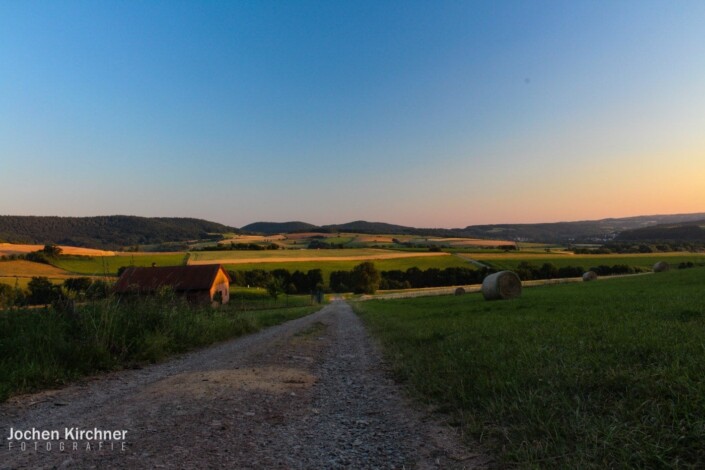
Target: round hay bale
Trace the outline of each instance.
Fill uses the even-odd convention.
[[[464,295],[466,292],[464,288],[460,287],[459,287],[455,289],[454,295],[458,296],[460,295]]]
[[[594,271],[586,271],[582,276],[583,281],[586,282],[592,281],[597,279],[598,276],[597,275]]]
[[[481,290],[483,295],[486,300],[514,299],[520,296],[522,288],[521,281],[518,275],[511,271],[500,271],[486,277],[483,281]]]
[[[664,272],[669,270],[670,266],[667,262],[663,261],[658,261],[660,262],[655,263],[653,267],[653,271],[658,273],[659,272]]]

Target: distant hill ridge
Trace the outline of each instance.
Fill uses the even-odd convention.
[[[692,214],[655,215],[582,221],[523,224],[503,224],[471,225],[464,228],[417,228],[378,222],[370,222],[361,220],[342,224],[317,226],[303,222],[266,223],[260,222],[243,227],[244,230],[267,234],[286,233],[306,231],[367,233],[374,234],[403,234],[421,236],[462,237],[485,239],[501,239],[551,243],[582,242],[601,242],[615,239],[621,232],[663,224],[687,223],[705,219],[705,213],[694,213]],[[289,224],[301,224],[292,230],[283,230]]]
[[[273,234],[299,232],[308,231],[318,229],[319,227],[315,225],[298,221],[292,221],[290,222],[258,222],[247,225],[241,228],[242,231],[248,232],[261,233],[269,235]]]
[[[705,213],[657,215],[555,223],[473,225],[463,228],[417,228],[385,223],[360,220],[346,223],[320,226],[300,221],[282,222],[258,222],[242,227],[242,231],[268,234],[302,232],[342,232],[423,236],[454,237],[557,243],[582,242],[598,242],[614,240],[669,240],[702,241],[705,230]],[[195,218],[158,217],[154,218],[120,215],[90,217],[20,216],[0,216],[0,242],[44,244],[49,243],[105,249],[117,249],[137,245],[150,245],[171,242],[182,242],[204,238],[208,234],[239,233],[238,229],[217,223]]]
[[[623,231],[618,235],[617,240],[622,241],[659,242],[679,241],[694,242],[705,242],[705,219],[701,220],[680,223],[660,224],[652,226]]]
[[[220,233],[237,232],[237,229],[217,223],[195,218],[173,218],[163,217],[153,218],[119,215],[110,216],[80,217],[34,216],[0,216],[0,241],[15,243],[45,244],[52,243],[65,245],[106,249],[119,249],[126,246],[156,244],[167,242],[177,242],[198,239],[209,233]]]

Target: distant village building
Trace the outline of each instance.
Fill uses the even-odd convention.
[[[132,267],[125,269],[118,280],[115,287],[115,293],[119,295],[154,295],[160,288],[169,287],[173,289],[177,295],[183,296],[191,303],[208,303],[216,301],[224,304],[229,301],[229,287],[231,278],[221,265],[212,265],[177,266],[169,267]]]

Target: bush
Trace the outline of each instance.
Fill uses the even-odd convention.
[[[32,305],[45,305],[49,304],[61,297],[61,293],[60,289],[52,284],[47,277],[33,277],[28,284],[29,294],[28,299],[28,303]]]
[[[381,278],[379,271],[375,267],[374,263],[367,261],[358,265],[353,269],[352,273],[353,292],[357,293],[374,294],[379,287]]]

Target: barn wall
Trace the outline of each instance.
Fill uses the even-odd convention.
[[[217,292],[220,291],[222,295],[223,304],[228,303],[229,301],[229,281],[227,276],[221,268],[215,278],[212,286],[210,290],[210,296],[211,302]]]

